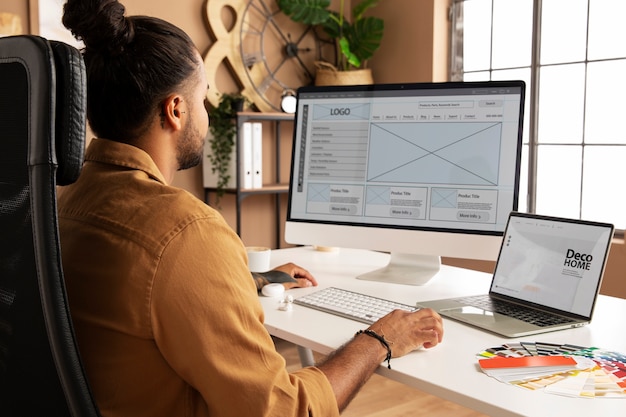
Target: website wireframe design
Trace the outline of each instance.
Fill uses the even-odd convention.
[[[298,127],[299,142],[294,167],[298,180],[292,200],[303,219],[311,216],[332,221],[418,226],[426,224],[433,226],[462,222],[475,224],[477,229],[493,230],[495,223],[504,224],[509,212],[498,214],[499,199],[511,199],[515,180],[514,167],[519,124],[520,96],[515,93],[439,95],[434,90],[432,96],[399,96],[358,97],[304,96],[299,103],[302,122]],[[502,140],[505,134],[516,140]]]

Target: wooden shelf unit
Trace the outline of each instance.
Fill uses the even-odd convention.
[[[280,195],[288,192],[289,183],[281,183],[281,172],[280,168],[281,154],[281,122],[293,122],[294,118],[294,114],[265,112],[239,112],[236,117],[237,133],[235,140],[237,149],[235,161],[235,188],[228,188],[223,191],[227,194],[235,194],[236,202],[236,233],[241,236],[242,203],[245,198],[252,195],[269,194],[275,194],[275,220],[276,224],[275,233],[276,248],[280,247],[281,238],[280,233],[280,227],[281,223],[280,214]],[[276,161],[272,178],[272,182],[264,183],[262,188],[242,188],[243,182],[240,173],[240,169],[243,157],[243,151],[241,134],[244,122],[265,122],[263,121],[275,122],[274,149]],[[204,187],[205,199],[205,203],[210,204],[210,194],[217,192],[217,188],[213,187]],[[264,134],[263,141],[267,140]]]

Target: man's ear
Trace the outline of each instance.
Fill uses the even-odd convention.
[[[171,129],[178,130],[182,129],[182,116],[186,113],[182,109],[183,98],[179,95],[173,95],[169,96],[163,101],[162,107],[161,124],[164,129],[168,125]]]

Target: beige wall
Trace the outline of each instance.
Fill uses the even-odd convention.
[[[386,28],[381,48],[370,62],[377,83],[397,82],[445,81],[447,77],[447,58],[448,41],[447,0],[384,0],[371,13],[385,19]],[[165,19],[183,28],[191,37],[202,54],[206,53],[212,43],[205,19],[205,0],[126,0],[121,2],[126,5],[128,14],[147,14]],[[244,202],[242,238],[245,244],[274,246],[274,225],[273,196],[262,195],[247,198]],[[621,240],[613,245],[603,287],[603,292],[626,298],[626,246]],[[30,27],[31,4],[37,4],[37,0],[3,0],[0,11],[15,13],[22,17],[22,25],[25,32],[36,32],[35,28]],[[200,198],[204,198],[201,167],[178,173],[175,184],[188,190]],[[234,197],[226,196],[222,203],[222,212],[227,221],[234,227],[235,223]],[[284,177],[289,173],[290,133],[286,132],[282,144],[282,170]],[[492,269],[492,263],[445,259],[446,263],[461,265],[487,271]],[[271,164],[277,163],[268,157],[264,169],[266,173],[271,172]],[[281,214],[284,220],[286,200],[283,194]],[[266,146],[263,154],[270,155],[272,150]],[[219,82],[232,82],[227,79],[217,77]],[[271,126],[264,130],[271,136]],[[223,18],[229,19],[227,12]]]
[[[370,64],[374,74],[375,82],[380,83],[444,81],[448,80],[448,52],[449,26],[447,17],[449,0],[386,0],[380,2],[370,13],[385,20],[385,30],[381,47],[375,54]]]
[[[620,240],[615,240],[612,246],[607,265],[601,290],[602,293],[626,299],[626,242],[622,239]]]

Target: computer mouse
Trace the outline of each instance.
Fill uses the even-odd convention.
[[[268,297],[278,297],[282,295],[285,291],[285,287],[280,283],[271,283],[262,287],[262,294]]]

